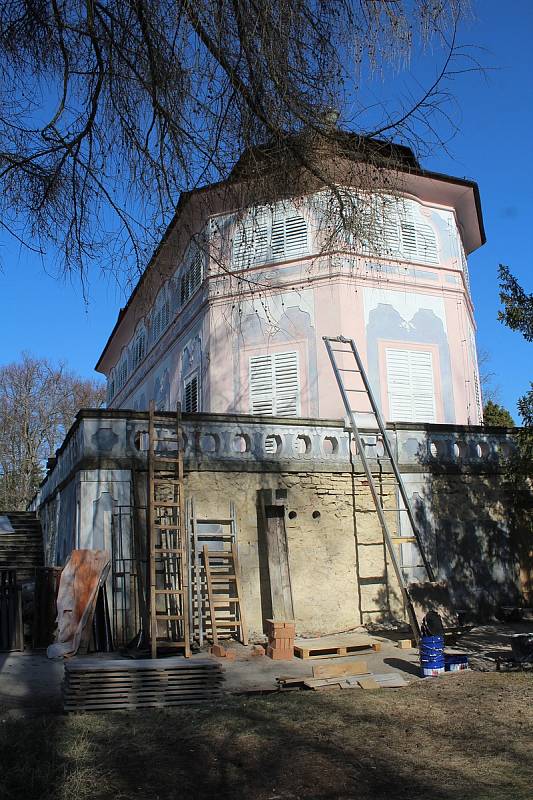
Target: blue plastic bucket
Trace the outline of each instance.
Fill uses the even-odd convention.
[[[457,655],[445,655],[445,667],[446,671],[459,671],[463,670],[468,669],[468,656],[464,655]]]
[[[423,676],[432,676],[444,673],[445,669],[444,644],[444,637],[440,636],[423,636],[420,640],[419,650],[420,658],[421,672]]]

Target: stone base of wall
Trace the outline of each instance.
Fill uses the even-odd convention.
[[[405,619],[401,597],[369,489],[358,460],[352,457],[343,424],[329,422],[322,430],[317,422],[301,421],[303,433],[296,432],[296,421],[276,422],[276,433],[258,423],[232,419],[225,425],[217,416],[215,433],[208,433],[212,421],[197,414],[186,430],[189,452],[186,462],[186,496],[194,501],[196,518],[228,518],[230,500],[235,508],[244,605],[251,636],[261,635],[268,615],[271,590],[260,507],[264,490],[276,490],[282,502],[292,603],[298,634],[313,636],[348,630],[370,622]],[[398,452],[406,454],[400,465],[430,560],[439,579],[447,580],[455,606],[483,619],[500,605],[517,602],[533,576],[531,485],[525,480],[518,490],[510,484],[505,467],[493,454],[481,459],[475,445],[476,430],[451,429],[446,440],[441,425],[436,432],[406,427],[392,432]],[[141,533],[146,530],[146,457],[138,447],[139,433],[146,429],[145,417],[116,411],[103,425],[96,412],[94,417],[81,419],[74,434],[70,433],[71,451],[65,445],[44,486],[39,508],[47,542],[48,562],[62,564],[73,547],[115,547],[118,522],[124,537],[132,535],[128,526],[134,517]],[[236,438],[259,446],[266,435],[278,436],[278,461],[250,457],[251,450],[240,455],[231,442]],[[376,453],[372,464],[387,509],[398,506],[390,471]],[[458,461],[453,443],[462,435],[470,457]],[[397,512],[389,511],[390,525],[398,530]],[[429,444],[437,441],[440,458],[435,458]],[[330,455],[323,445],[325,439],[334,440]],[[314,451],[297,449],[298,438]],[[403,552],[404,563],[411,563],[408,548]],[[486,444],[487,434],[479,431],[480,440]],[[512,436],[501,434],[507,447]],[[195,438],[199,449],[191,451]],[[210,435],[213,442],[202,445]]]

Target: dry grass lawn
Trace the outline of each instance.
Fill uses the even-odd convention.
[[[0,797],[19,800],[174,800],[183,798],[275,800],[289,798],[372,800],[405,798],[411,800],[530,800],[533,796],[533,674],[471,673],[414,683],[405,689],[365,692],[358,690],[323,693],[295,692],[248,698],[229,698],[214,707],[191,707],[166,712],[150,711],[29,717],[15,719],[0,713]]]

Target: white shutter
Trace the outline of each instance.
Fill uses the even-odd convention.
[[[309,248],[308,239],[308,226],[306,221],[301,215],[294,213],[285,213],[284,209],[273,211],[261,211],[251,212],[251,218],[244,222],[237,223],[233,237],[233,263],[235,267],[246,268],[256,263],[261,263],[270,260],[282,260],[288,258],[293,258],[308,252]]]
[[[300,392],[298,362],[298,356],[296,352],[279,353],[251,357],[249,370],[250,402],[251,413],[263,415],[290,416],[297,416],[300,412]]]
[[[272,356],[267,355],[263,356],[250,357],[249,377],[250,395],[250,408],[252,414],[267,415],[273,415],[273,402],[274,388]]]
[[[233,266],[246,268],[255,263],[263,261],[266,259],[268,247],[268,228],[267,223],[262,214],[259,218],[252,219],[247,222],[238,222],[233,237]]]
[[[389,411],[390,419],[394,421],[417,422],[435,422],[436,416],[436,410],[432,352],[391,349],[386,349],[386,359]]]
[[[400,224],[402,244],[402,255],[409,260],[432,264],[438,264],[438,248],[436,235],[431,225],[421,220],[419,206],[412,201],[404,200],[403,207],[400,212]]]
[[[307,224],[304,218],[298,215],[285,218],[285,249],[284,254],[287,258],[296,256],[308,252],[308,241]],[[274,254],[274,241],[272,247]]]
[[[275,414],[278,416],[297,416],[299,412],[299,389],[298,360],[296,351],[287,353],[280,353],[274,354],[274,380],[275,392],[274,396]]]

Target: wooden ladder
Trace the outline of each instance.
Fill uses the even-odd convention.
[[[226,634],[236,633],[243,646],[248,644],[248,636],[241,601],[241,590],[238,558],[236,545],[232,543],[230,549],[222,550],[209,550],[206,544],[203,549],[203,557],[206,580],[213,644],[218,644],[219,628]]]
[[[159,648],[183,650],[185,657],[190,657],[189,612],[189,592],[186,535],[184,512],[183,463],[181,444],[181,417],[179,407],[174,419],[156,415],[153,400],[149,408],[148,497],[150,585],[150,633],[152,658],[157,658]],[[156,421],[163,430],[173,429],[171,435],[157,435],[155,426]]]

